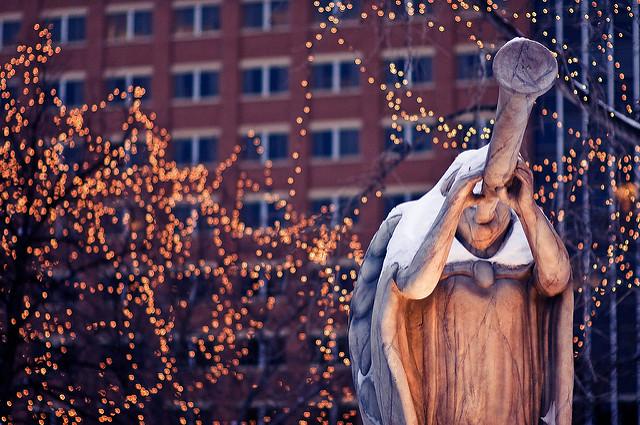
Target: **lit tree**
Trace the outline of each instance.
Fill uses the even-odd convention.
[[[17,53],[1,70],[2,127],[0,197],[1,238],[0,273],[0,423],[48,422],[53,416],[66,423],[206,423],[253,418],[249,410],[260,404],[258,415],[269,416],[276,423],[310,414],[309,406],[322,409],[331,398],[349,396],[348,384],[335,370],[349,363],[335,336],[349,301],[345,283],[354,279],[353,263],[360,260],[360,245],[350,232],[351,219],[347,217],[333,225],[325,220],[331,209],[312,217],[296,211],[286,199],[272,195],[269,163],[264,170],[264,182],[251,180],[236,168],[241,149],[237,148],[213,170],[200,166],[179,169],[166,155],[170,135],[154,123],[154,114],[142,111],[143,86],[114,91],[102,103],[66,106],[49,65],[60,51],[51,41],[49,31],[36,25],[37,41],[31,45],[18,45]],[[247,193],[268,195],[273,219],[267,227],[251,228],[242,217]],[[300,368],[278,368],[285,355],[300,358]],[[123,121],[115,121],[120,103],[127,105]]]
[[[360,47],[342,23],[358,11],[360,20],[377,28],[380,39],[373,44],[383,46],[401,29],[405,29],[404,41],[410,55],[402,61],[387,63],[383,72],[397,76],[392,84],[377,74],[375,64],[367,60],[367,54],[357,54],[356,60],[368,83],[378,88],[387,105],[393,128],[414,127],[443,148],[465,149],[487,143],[490,139],[495,99],[486,96],[495,87],[490,75],[492,55],[505,41],[518,36],[526,36],[542,43],[556,54],[559,64],[557,87],[539,101],[532,115],[531,138],[535,157],[528,157],[539,185],[535,197],[553,220],[571,252],[576,293],[575,336],[576,376],[574,411],[577,424],[639,422],[640,378],[640,297],[638,273],[640,269],[638,180],[640,176],[638,145],[640,141],[640,5],[636,2],[570,0],[566,1],[425,1],[388,0],[363,2],[345,0],[334,2],[313,2],[326,18],[320,25],[314,41],[308,43],[311,61],[314,47],[322,43],[335,43],[356,53]],[[411,85],[412,51],[422,45],[439,46],[439,36],[454,31],[457,38],[475,46],[476,79],[467,91],[470,107],[460,111],[439,110],[439,100]],[[407,140],[391,136],[396,156],[384,162],[385,175],[398,166],[416,148]],[[370,186],[370,193],[383,194],[385,182],[384,177]]]

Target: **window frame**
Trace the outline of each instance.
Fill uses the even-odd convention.
[[[287,161],[291,159],[291,144],[290,131],[287,125],[257,129],[251,129],[247,131],[241,131],[240,138],[241,136],[243,142],[248,139],[254,141],[257,137],[260,141],[260,146],[264,147],[262,152],[257,152],[258,158],[244,158],[242,162],[251,163],[258,163],[263,165],[268,161],[279,163]],[[287,156],[284,158],[276,158],[274,159],[270,157],[270,151],[269,147],[271,135],[279,135],[283,134],[287,136]]]
[[[396,82],[388,83],[387,77],[390,70],[388,69],[387,62],[391,62],[395,63],[400,60],[404,60],[406,64],[419,60],[423,58],[428,58],[431,62],[431,77],[430,81],[424,82],[413,82],[413,68],[410,73],[406,73],[406,69],[402,69],[406,76],[402,77],[407,79],[407,88],[431,88],[435,86],[435,68],[434,64],[435,54],[435,49],[430,46],[424,46],[410,49],[391,49],[382,53],[384,77],[383,76],[384,84],[396,88]],[[397,78],[397,74],[393,76]]]
[[[259,214],[258,212],[259,220],[258,226],[247,225],[242,216],[242,210],[240,214],[241,221],[248,227],[254,228],[266,228],[274,225],[270,221],[269,205],[275,205],[280,201],[286,199],[284,192],[274,191],[275,192],[264,193],[266,192],[249,194],[243,199],[243,211],[249,203],[254,206],[258,206]],[[279,220],[281,228],[286,226],[286,221],[284,220]],[[285,208],[280,208],[279,211],[285,212]],[[284,280],[287,277],[283,277]]]
[[[360,90],[362,85],[361,77],[361,73],[359,69],[357,70],[358,74],[358,85],[354,86],[342,87],[342,80],[340,70],[341,64],[347,64],[359,67],[356,61],[360,57],[357,53],[356,55],[333,55],[329,56],[319,55],[311,63],[311,70],[310,85],[311,91],[320,94],[336,94],[356,92]],[[332,76],[331,79],[331,88],[315,88],[313,80],[313,67],[317,65],[331,65]]]
[[[427,120],[423,120],[416,122],[401,120],[396,121],[401,127],[403,143],[408,145],[412,149],[407,158],[409,159],[419,157],[417,158],[422,158],[426,156],[432,156],[434,151],[433,143],[430,143],[428,148],[416,150],[414,143],[414,131],[418,131],[415,126],[422,125],[433,127],[434,123]],[[385,134],[387,130],[398,132],[398,130],[392,127],[393,121],[388,119],[383,121],[382,129]],[[394,151],[388,148],[389,141],[384,135],[383,140],[383,151],[392,152]],[[434,130],[429,133],[423,132],[426,135],[433,134]]]
[[[5,25],[8,21],[12,23],[17,22],[19,23],[19,28],[17,38],[19,38],[19,35],[22,30],[23,22],[23,18],[22,13],[12,13],[4,14],[0,15],[0,50],[6,49],[10,48],[13,44],[11,45],[7,45],[4,39],[4,33]]]
[[[496,46],[495,49],[487,48],[480,49],[475,45],[463,44],[455,47],[454,49],[455,71],[455,76],[454,80],[456,85],[466,86],[470,85],[474,85],[480,82],[486,83],[490,83],[494,81],[492,66],[495,55],[500,46]],[[459,58],[462,56],[467,56],[474,55],[479,59],[478,66],[483,72],[483,76],[477,75],[470,78],[462,77],[459,74]],[[486,55],[491,55],[491,60],[486,59]]]
[[[103,83],[107,92],[106,95],[112,94],[112,91],[109,91],[106,86],[109,79],[114,78],[123,78],[125,81],[125,87],[127,88],[134,85],[133,80],[137,78],[151,78],[151,85],[153,85],[153,69],[149,67],[142,67],[140,68],[112,69],[106,70],[103,76]],[[153,97],[152,87],[148,87],[147,90],[151,91],[151,95],[147,97],[146,95],[140,99],[143,104],[146,103],[151,102]],[[125,105],[131,105],[133,101],[132,96],[127,95],[126,99],[124,99]],[[112,104],[116,104],[115,100]]]
[[[82,71],[77,71],[75,72],[71,72],[65,73],[61,75],[57,78],[50,80],[54,85],[55,90],[56,88],[56,96],[61,99],[64,105],[69,108],[75,108],[80,106],[84,103],[86,103],[86,74]],[[82,103],[78,104],[71,104],[67,102],[67,85],[71,82],[78,82],[82,84],[83,95],[83,99]]]
[[[60,19],[60,39],[57,43],[66,45],[70,47],[82,45],[87,42],[87,8],[74,8],[72,9],[53,9],[45,10],[41,15],[41,19],[44,21],[52,19]],[[75,40],[69,41],[69,19],[79,17],[84,18],[85,28],[84,37],[80,40]]]
[[[173,104],[181,105],[190,104],[214,103],[219,101],[221,96],[220,91],[220,78],[221,68],[220,63],[214,63],[177,64],[171,69],[172,87],[171,100]],[[191,73],[193,79],[192,86],[192,90],[193,92],[191,98],[185,97],[179,98],[175,97],[175,88],[173,85],[174,78],[179,74],[186,74]],[[217,94],[212,96],[202,96],[201,93],[202,90],[201,83],[202,74],[206,72],[218,72],[218,81]]]
[[[177,130],[172,134],[172,143],[179,139],[189,139],[189,143],[191,146],[191,161],[187,164],[178,164],[176,165],[192,167],[199,165],[205,165],[217,163],[218,154],[217,149],[219,147],[220,137],[220,130],[216,128],[210,129],[186,130]],[[201,156],[200,153],[200,141],[208,138],[212,138],[216,139],[216,151],[213,156],[213,160],[205,162],[200,161]],[[178,143],[188,143],[183,140]]]
[[[329,208],[330,220],[330,226],[335,226],[340,224],[345,217],[342,213],[342,201],[353,197],[357,195],[357,189],[340,190],[340,193],[336,193],[336,190],[324,189],[318,190],[311,190],[308,198],[311,203],[315,201],[323,201],[328,200],[330,204],[322,204],[322,206],[326,206]],[[350,214],[352,215],[346,215],[352,220],[354,225],[357,225],[361,217],[361,215]],[[312,211],[313,215],[317,213]]]
[[[277,30],[287,30],[291,25],[291,0],[286,0],[288,3],[288,19],[286,25],[272,25],[272,8],[271,6],[272,2],[282,0],[241,0],[241,10],[242,18],[241,29],[245,32],[265,32]],[[246,27],[244,24],[244,5],[254,3],[262,3],[262,19],[261,17],[262,25],[259,27]]]
[[[125,36],[121,38],[113,38],[106,35],[105,36],[107,43],[114,44],[125,43],[133,41],[149,42],[153,38],[155,30],[154,26],[155,14],[153,8],[153,3],[145,3],[140,4],[132,3],[111,5],[106,8],[104,15],[106,24],[111,15],[124,13],[126,16]],[[152,29],[151,34],[135,35],[135,12],[151,12]],[[108,28],[107,24],[104,28]]]
[[[360,158],[362,154],[361,138],[362,124],[360,120],[348,120],[346,121],[322,122],[316,123],[312,123],[310,130],[311,136],[317,132],[331,132],[331,155],[327,156],[314,156],[312,148],[312,162],[334,162]],[[342,155],[341,152],[342,142],[341,131],[358,130],[358,151],[356,154]]]
[[[172,36],[177,39],[194,38],[218,35],[222,29],[222,24],[220,18],[220,25],[218,29],[210,30],[203,30],[203,8],[207,6],[215,6],[219,8],[219,15],[221,12],[222,3],[218,0],[212,1],[179,1],[172,4],[172,25],[174,21],[176,10],[185,8],[192,7],[194,11],[193,28],[192,32],[178,33],[172,30]]]
[[[288,96],[290,92],[290,77],[289,73],[290,61],[288,57],[277,58],[253,59],[240,62],[241,84],[243,84],[242,72],[253,70],[260,70],[261,78],[261,93],[244,93],[243,87],[241,87],[241,96],[250,99],[282,97]],[[270,81],[271,73],[273,68],[285,68],[287,71],[287,90],[283,91],[272,92],[270,86]]]

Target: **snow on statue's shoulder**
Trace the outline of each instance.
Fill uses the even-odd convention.
[[[444,203],[445,199],[441,192],[441,187],[448,178],[458,170],[467,172],[484,166],[485,161],[488,150],[488,146],[475,150],[470,150],[460,153],[435,186],[419,199],[398,205],[389,213],[389,217],[401,214],[402,216],[389,242],[385,259],[385,265],[397,262],[401,267],[409,265],[419,247],[431,228]],[[516,266],[529,264],[534,260],[520,221],[515,217],[512,230],[502,247],[494,256],[485,260],[495,263],[508,266]],[[478,260],[480,259],[467,250],[458,240],[454,238],[446,264]]]

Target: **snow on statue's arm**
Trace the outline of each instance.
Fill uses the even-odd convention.
[[[567,288],[570,278],[570,266],[568,254],[564,244],[542,211],[533,200],[533,176],[529,168],[524,161],[520,159],[515,170],[513,182],[508,189],[501,190],[498,194],[502,201],[506,203],[515,211],[519,218],[532,253],[534,261],[534,279],[538,290],[545,296],[556,296]]]
[[[449,255],[456,230],[464,209],[476,204],[478,196],[473,193],[474,186],[482,179],[482,168],[469,169],[463,167],[451,178],[455,179],[447,193],[443,204],[433,224],[410,262],[407,266],[399,266],[397,262],[391,266],[397,268],[395,275],[395,281],[398,288],[403,295],[411,299],[422,299],[430,295],[437,285]]]

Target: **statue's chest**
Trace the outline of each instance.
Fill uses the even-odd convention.
[[[432,310],[445,333],[451,323],[464,324],[455,328],[458,335],[469,332],[474,333],[477,326],[481,324],[490,330],[509,335],[521,326],[536,304],[535,290],[531,284],[531,267],[507,268],[484,261],[448,265],[443,274],[442,278],[427,304]]]

